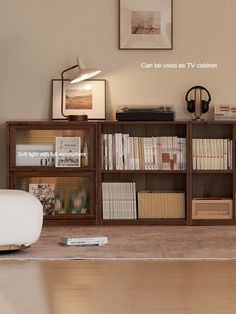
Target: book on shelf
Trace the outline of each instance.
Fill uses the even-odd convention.
[[[214,108],[214,120],[217,121],[232,121],[236,120],[236,106],[234,105],[215,105]]]
[[[102,195],[103,215],[103,219],[137,219],[136,198],[136,191],[135,182],[102,182]]]
[[[55,202],[55,186],[54,184],[42,183],[39,184],[31,183],[29,185],[29,192],[36,197],[37,197],[43,206],[43,211],[44,215],[52,215],[54,214]]]
[[[200,139],[192,139],[192,164],[193,170],[228,170],[232,169],[232,139],[210,139],[202,138]]]
[[[101,138],[102,140],[101,146],[102,156],[102,169],[107,170],[186,170],[186,138],[180,138],[176,136],[162,137],[133,137],[128,134],[115,133],[113,134],[102,134]]]
[[[108,244],[108,237],[104,236],[96,236],[94,237],[62,237],[60,241],[60,243],[61,243],[67,246],[103,246],[107,244]]]
[[[56,141],[55,162],[55,166],[58,167],[80,167],[81,165],[81,138],[79,137],[56,137]]]

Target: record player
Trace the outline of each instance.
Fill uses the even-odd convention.
[[[117,111],[116,114],[116,119],[119,121],[174,121],[175,116],[175,112],[173,110],[172,106],[166,106],[162,105],[164,106],[148,107],[124,107]]]

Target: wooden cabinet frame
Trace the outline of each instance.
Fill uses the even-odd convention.
[[[7,155],[8,183],[7,181],[8,188],[16,188],[16,178],[22,177],[65,176],[88,176],[92,179],[94,184],[92,201],[93,205],[92,214],[85,217],[81,217],[70,215],[64,215],[57,217],[44,217],[47,222],[72,224],[73,223],[89,224],[146,225],[223,225],[236,224],[235,207],[236,203],[235,198],[236,182],[235,157],[236,123],[227,121],[218,122],[210,121],[206,122],[184,121],[154,121],[133,122],[127,121],[123,122],[111,121],[75,122],[60,121],[11,121],[7,123],[7,140],[6,149]],[[177,170],[173,171],[159,170],[103,170],[101,167],[101,133],[115,133],[122,132],[131,134],[131,136],[173,136],[186,137],[187,153],[187,166],[186,170]],[[102,220],[102,199],[101,182],[124,181],[130,180],[136,181],[137,190],[154,189],[160,189],[160,185],[165,190],[184,190],[186,195],[186,219],[146,219],[124,220]],[[89,150],[90,162],[89,167],[83,168],[63,168],[63,169],[52,167],[16,167],[15,163],[16,149],[16,138],[18,130],[87,130],[90,142]],[[232,156],[233,164],[232,170],[193,170],[192,165],[192,138],[230,138],[233,142]],[[192,199],[195,197],[203,197],[206,195],[209,197],[229,197],[233,199],[233,219],[227,220],[193,220],[191,215],[192,205]]]

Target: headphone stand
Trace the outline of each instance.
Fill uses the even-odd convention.
[[[196,85],[198,86],[196,86],[192,87],[187,93],[185,97],[185,101],[187,102],[187,111],[194,114],[195,119],[194,117],[192,120],[198,121],[202,121],[201,115],[207,113],[209,109],[209,106],[211,101],[211,97],[210,93],[205,87]],[[189,99],[189,96],[192,91],[194,91],[194,98]],[[203,92],[207,94],[208,98],[207,100],[203,99]],[[198,90],[200,93],[200,99],[198,100],[197,94]]]
[[[204,121],[203,117],[202,119],[201,116],[203,114],[197,115],[195,111],[194,116],[196,118],[192,118],[193,121]]]

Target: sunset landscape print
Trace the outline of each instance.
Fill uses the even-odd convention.
[[[89,90],[83,90],[77,89],[79,90],[72,89],[74,90],[67,90],[66,93],[66,101],[65,108],[70,110],[71,109],[92,109],[92,105],[93,99],[92,90],[88,91]]]

